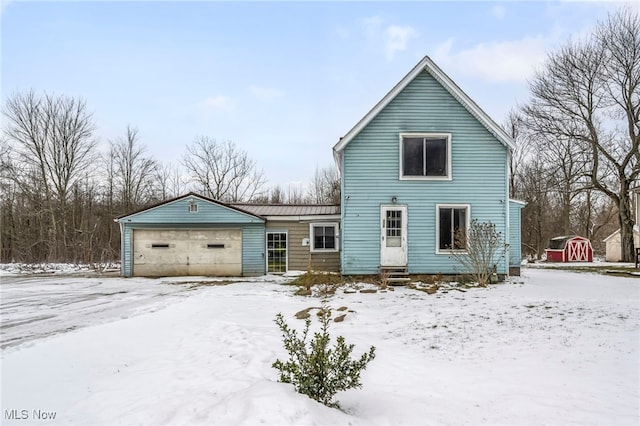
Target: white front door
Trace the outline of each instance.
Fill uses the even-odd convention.
[[[383,205],[381,208],[381,245],[380,266],[406,266],[407,262],[407,205]]]

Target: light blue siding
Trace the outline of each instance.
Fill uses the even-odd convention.
[[[265,248],[266,244],[265,237],[265,228],[264,224],[252,224],[243,226],[242,231],[242,242],[243,246],[242,257],[242,264],[243,276],[250,276],[263,275],[266,271]]]
[[[508,235],[507,208],[508,183],[507,176],[507,148],[497,139],[427,72],[422,72],[401,92],[356,136],[345,146],[342,158],[342,270],[343,274],[373,274],[378,272],[380,263],[380,205],[391,203],[391,197],[397,197],[397,204],[408,205],[408,267],[410,273],[460,273],[459,267],[449,255],[436,253],[436,204],[469,204],[471,208],[471,219],[494,223],[505,240]],[[410,181],[399,179],[399,133],[451,133],[452,181],[436,181],[432,180]],[[506,273],[508,264],[502,249],[498,267],[499,273]]]
[[[133,229],[217,229],[230,228],[242,230],[242,275],[247,276],[261,275],[265,273],[264,249],[265,245],[265,230],[264,219],[194,196],[188,196],[118,219],[122,227],[122,275],[128,277],[133,276]],[[194,201],[198,206],[198,213],[189,213],[189,204]]]
[[[255,216],[194,196],[186,196],[170,202],[121,218],[119,222],[128,223],[150,223],[195,224],[199,223],[210,224],[224,224],[233,223],[238,224],[247,223],[264,223],[264,220]],[[192,202],[198,205],[198,211],[194,213],[189,212],[189,207]]]
[[[525,204],[517,201],[511,200],[509,202],[509,235],[510,239],[509,244],[510,244],[509,251],[509,267],[520,267],[522,259],[521,244],[521,211]]]

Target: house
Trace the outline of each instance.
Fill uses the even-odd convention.
[[[509,159],[514,146],[512,139],[439,68],[426,56],[333,147],[334,156],[341,172],[341,206],[318,206],[227,204],[191,193],[116,219],[120,225],[122,238],[122,272],[124,276],[145,275],[259,275],[266,272],[281,273],[291,269],[339,271],[344,275],[380,273],[385,267],[404,274],[464,274],[452,255],[465,251],[455,236],[469,227],[472,220],[494,223],[503,240],[495,267],[500,275],[520,274],[520,212],[525,203],[509,199]]]
[[[334,156],[341,173],[341,270],[343,274],[377,274],[384,268],[402,269],[411,274],[433,273],[454,274],[463,272],[451,254],[465,249],[456,240],[456,232],[468,228],[473,219],[494,224],[504,240],[496,267],[499,274],[520,273],[520,213],[523,203],[509,199],[509,158],[514,147],[512,139],[429,58],[425,57],[362,118],[334,147]]]
[[[299,206],[278,206],[243,204],[226,204],[195,193],[190,193],[115,219],[121,229],[121,268],[123,276],[163,276],[186,275],[215,276],[254,276],[269,273],[283,273],[292,270],[309,270],[339,271],[340,207],[311,205]]]
[[[621,251],[621,242],[620,229],[618,229],[603,240],[605,243],[605,260],[608,262],[620,262],[622,258]],[[633,229],[634,246],[636,249],[640,248],[640,186],[635,186],[631,191],[632,216],[634,220],[635,225]]]

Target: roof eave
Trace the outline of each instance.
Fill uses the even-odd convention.
[[[193,192],[188,192],[186,194],[163,201],[128,214],[120,216],[114,219],[114,221],[119,223],[125,221],[123,220],[165,205],[174,202],[190,197],[198,198],[204,201],[212,203],[224,208],[256,218],[264,222],[265,218],[250,212],[216,200]]]
[[[348,143],[368,125],[400,92],[423,71],[427,71],[455,98],[491,133],[504,145],[510,150],[515,150],[515,144],[512,138],[489,116],[452,80],[426,55],[403,79],[399,82],[333,147],[334,157],[339,164],[342,152]]]

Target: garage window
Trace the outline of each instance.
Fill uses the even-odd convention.
[[[207,244],[207,248],[210,249],[224,249],[225,247],[225,245],[223,244]]]
[[[150,246],[153,248],[169,248],[170,245],[167,243],[154,243]]]

